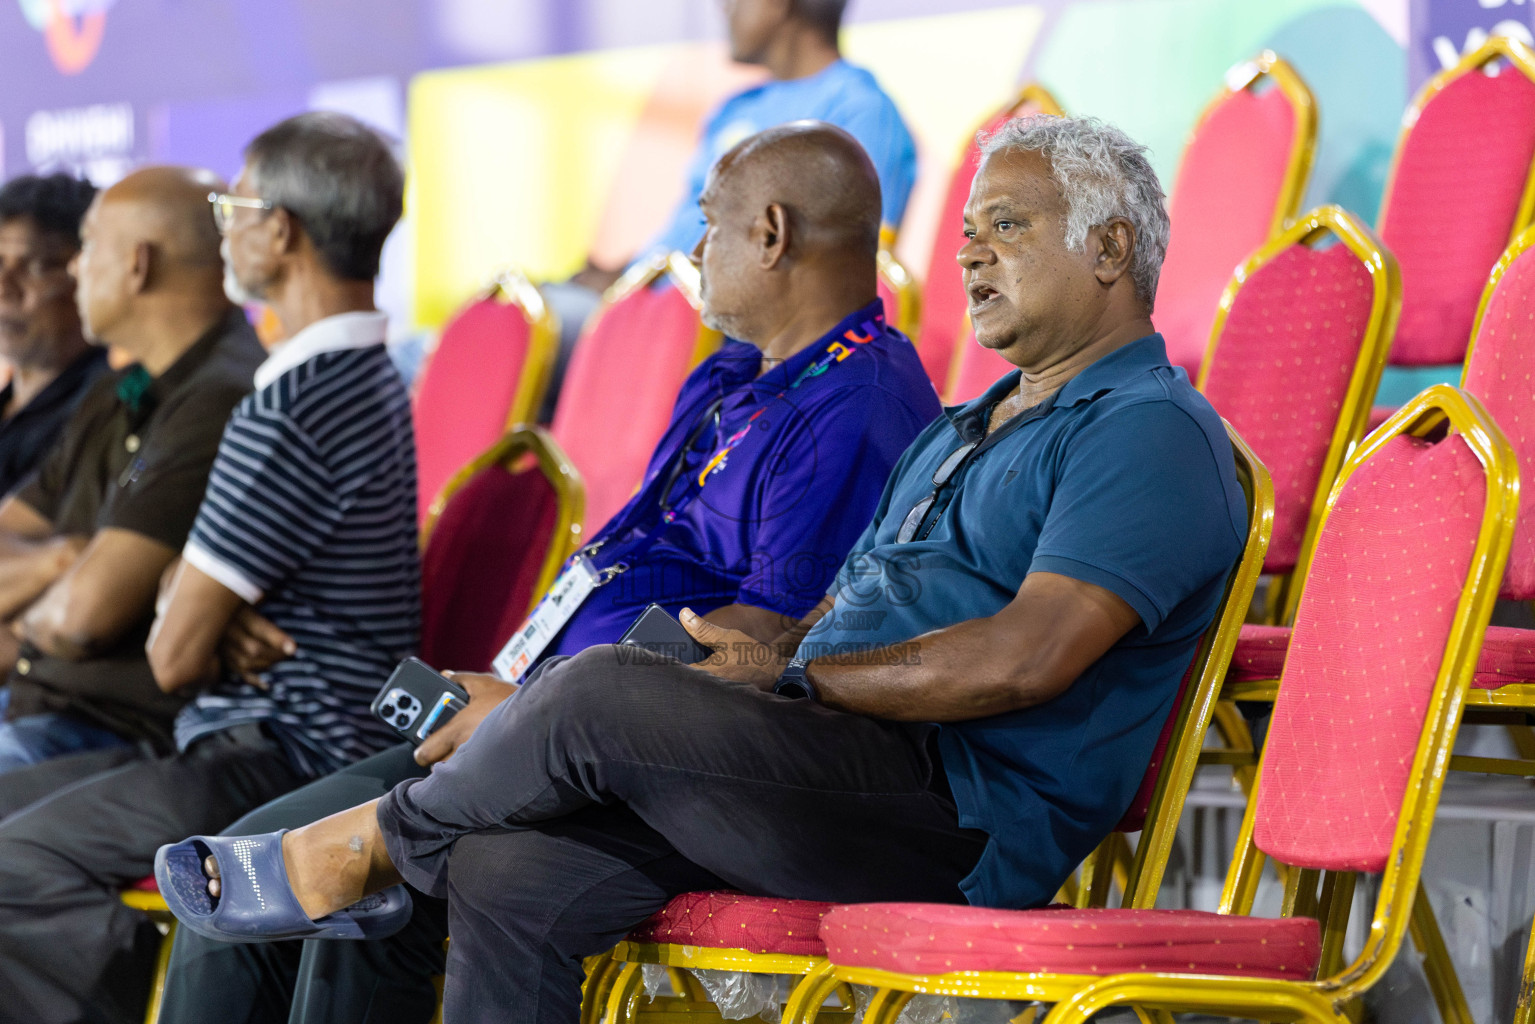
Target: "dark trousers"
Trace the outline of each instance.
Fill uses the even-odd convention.
[[[174,945],[160,1019],[161,1024],[286,1024],[427,1024],[437,1009],[437,991],[433,979],[444,971],[443,942],[448,933],[446,901],[413,893],[415,912],[408,928],[380,942],[321,941],[230,944],[204,938],[181,928]],[[298,827],[382,796],[400,781],[426,774],[414,761],[410,744],[402,744],[286,794],[252,812],[222,831],[230,835],[247,835]]]
[[[182,755],[141,759],[79,780],[77,764],[47,762],[0,777],[0,808],[17,805],[5,795],[55,791],[0,820],[0,1020],[41,1024],[135,1024],[142,1019],[160,935],[144,915],[121,904],[119,890],[151,873],[156,848],[191,834],[215,832],[240,815],[300,783],[277,746],[251,725],[206,738]],[[74,784],[52,786],[62,773]]]
[[[449,1024],[484,1022],[574,1022],[578,1014],[583,957],[602,952],[679,892],[725,886],[760,895],[835,901],[963,901],[958,884],[980,858],[986,836],[963,828],[930,744],[933,726],[882,721],[780,698],[632,648],[602,646],[546,665],[522,692],[487,716],[469,742],[425,779],[403,783],[380,803],[378,817],[392,860],[414,887],[449,898],[451,928],[444,1015]]]

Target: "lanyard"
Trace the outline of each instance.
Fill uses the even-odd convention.
[[[626,554],[626,559],[599,570],[597,586],[605,584],[643,558],[664,533],[699,495],[711,480],[726,470],[730,455],[746,439],[770,403],[781,399],[807,383],[820,377],[884,333],[885,321],[882,313],[865,314],[861,311],[845,320],[830,332],[819,354],[785,387],[761,402],[741,427],[721,442],[718,437],[725,395],[721,395],[708,405],[696,420],[666,472],[656,476],[663,484],[653,500],[661,513],[654,524]],[[686,488],[673,499],[671,492],[685,472],[688,458],[698,440],[712,422],[714,449],[697,474],[689,476]],[[610,540],[605,536],[580,550],[578,556],[590,558]]]

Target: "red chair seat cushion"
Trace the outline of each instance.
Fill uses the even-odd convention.
[[[1242,625],[1229,670],[1230,678],[1236,681],[1264,680],[1277,679],[1282,671],[1291,631],[1288,627],[1253,625]]]
[[[1478,688],[1493,689],[1510,684],[1535,682],[1535,630],[1489,625],[1471,685]]]
[[[629,941],[738,949],[760,954],[825,956],[825,949],[817,930],[822,919],[836,904],[832,903],[758,897],[727,891],[703,891],[680,895],[630,933]]]
[[[1472,682],[1473,688],[1494,689],[1510,684],[1535,682],[1535,630],[1489,625]],[[1277,679],[1282,671],[1290,635],[1289,627],[1243,625],[1231,664],[1231,678],[1237,681]]]
[[[1320,923],[1310,918],[1266,919],[1191,911],[1102,909],[995,910],[965,906],[890,903],[840,906],[823,920],[820,932],[832,963],[913,974],[939,974],[957,971],[1041,972],[1102,975],[1131,972],[1197,973],[1301,980],[1313,976],[1320,957]]]
[[[141,879],[126,888],[131,891],[140,891],[158,893],[159,891],[158,885],[155,876],[151,875]]]

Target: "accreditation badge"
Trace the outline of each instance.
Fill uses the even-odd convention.
[[[602,576],[586,555],[579,555],[556,579],[543,599],[498,654],[492,665],[494,674],[504,681],[518,683],[529,668],[570,620],[581,605],[600,583]]]

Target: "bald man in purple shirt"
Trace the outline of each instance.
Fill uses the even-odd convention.
[[[657,602],[674,614],[685,605],[715,623],[768,642],[817,605],[872,514],[890,471],[904,450],[942,410],[911,343],[887,324],[876,291],[875,263],[881,206],[876,170],[858,143],[842,130],[817,122],[794,122],[750,137],[721,158],[700,201],[708,226],[694,256],[701,263],[705,320],[731,338],[686,381],[638,492],[582,552],[606,581],[588,597],[532,664],[617,640],[648,604]],[[359,1020],[387,1005],[387,1020],[419,1021],[432,1015],[446,929],[443,902],[417,896],[415,917],[405,931],[384,942],[226,945],[181,929],[176,942],[161,1019],[166,1024],[214,1019],[220,1012],[273,1007],[250,1020]],[[300,826],[375,797],[451,754],[516,687],[493,676],[459,673],[455,679],[471,693],[471,705],[412,752],[408,745],[384,752],[261,808],[226,830],[232,836]]]

